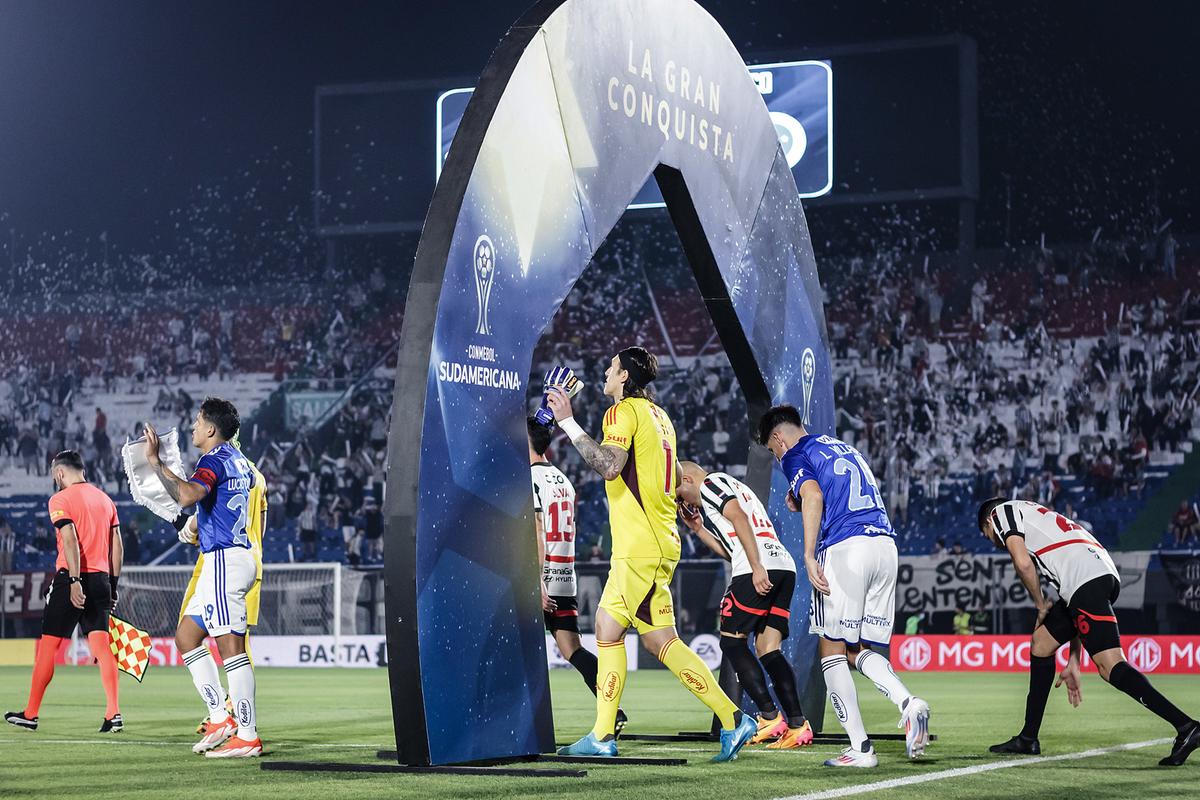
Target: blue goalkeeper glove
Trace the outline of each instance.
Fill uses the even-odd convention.
[[[559,388],[570,398],[574,397],[584,388],[584,383],[575,376],[572,369],[568,367],[554,367],[546,375],[543,382],[544,391],[541,403],[534,415],[535,421],[544,426],[549,428],[554,426],[555,422],[554,416],[548,405],[548,392],[550,388]]]

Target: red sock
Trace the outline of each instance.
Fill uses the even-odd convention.
[[[63,640],[61,637],[42,635],[39,640],[36,648],[35,663],[32,676],[30,693],[28,703],[24,712],[24,716],[31,719],[38,716],[44,693],[54,674],[55,658],[60,645]]]
[[[112,652],[110,643],[111,639],[107,632],[95,631],[88,634],[88,643],[90,651],[97,661],[106,698],[105,718],[110,719],[119,712],[118,699],[118,672],[115,658]]]

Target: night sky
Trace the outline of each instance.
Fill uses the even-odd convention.
[[[252,167],[253,159],[276,148],[298,166],[297,184],[310,190],[313,89],[318,84],[478,75],[503,32],[525,9],[526,2],[129,2],[4,2],[0,7],[0,228],[24,235],[71,229],[93,235],[105,230],[134,247],[151,223],[206,180]],[[979,42],[982,169],[981,242],[996,228],[1003,203],[1004,174],[1023,204],[1017,223],[1027,234],[1046,224],[1061,237],[1081,236],[1097,218],[1121,213],[1123,205],[1143,204],[1156,185],[1161,208],[1183,233],[1198,230],[1194,186],[1200,185],[1200,112],[1197,107],[1199,5],[1156,4],[1150,9],[1115,3],[1045,2],[1024,4],[928,2],[823,3],[737,0],[705,3],[747,58],[843,43],[963,31]]]

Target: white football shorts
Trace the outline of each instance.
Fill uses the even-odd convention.
[[[252,552],[248,548],[232,547],[206,553],[195,591],[185,611],[186,616],[198,617],[210,636],[214,637],[230,633],[244,635],[247,629],[246,595],[257,579],[257,566]]]
[[[898,561],[898,552],[892,536],[852,536],[825,549],[818,557],[830,589],[829,597],[814,590],[810,614],[810,632],[831,640],[855,644],[862,642],[884,646],[889,644],[893,628]]]

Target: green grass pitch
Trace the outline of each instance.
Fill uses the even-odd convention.
[[[413,797],[595,797],[652,800],[679,798],[777,798],[1002,761],[985,750],[1020,728],[1026,683],[1024,674],[904,674],[904,681],[933,705],[932,729],[939,737],[922,761],[907,762],[900,742],[878,742],[880,766],[872,770],[829,770],[819,763],[838,751],[830,745],[783,753],[747,747],[736,763],[721,765],[707,763],[715,745],[625,743],[621,755],[685,757],[689,764],[677,767],[591,766],[583,779],[341,774],[260,771],[258,760],[212,762],[189,752],[202,707],[183,668],[154,667],[140,686],[122,676],[122,711],[128,723],[125,733],[104,737],[95,733],[104,706],[97,671],[89,668],[60,668],[46,695],[39,732],[0,729],[0,797],[119,799],[213,796],[263,799]],[[383,670],[258,669],[258,711],[268,759],[374,763],[376,749],[393,747],[386,677]],[[915,785],[882,788],[860,796],[931,800],[939,798],[1149,798],[1194,796],[1200,779],[1200,755],[1178,770],[1158,768],[1157,761],[1170,747],[1157,745],[1137,750],[946,778]],[[1093,676],[1085,677],[1083,707],[1071,709],[1061,688],[1053,693],[1042,733],[1043,755],[1058,755],[1173,736],[1167,725]],[[665,670],[631,672],[624,705],[631,717],[629,732],[662,733],[708,728],[709,714]],[[572,741],[590,728],[593,703],[574,671],[556,670],[551,673],[558,741]],[[896,710],[860,677],[857,684],[869,731],[895,732]],[[1200,713],[1200,677],[1159,676],[1154,684],[1193,715]],[[0,667],[0,707],[22,709],[28,689],[29,669]]]

